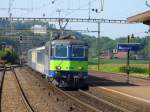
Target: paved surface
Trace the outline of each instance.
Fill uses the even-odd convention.
[[[122,75],[110,74],[105,73],[101,73],[93,71],[93,72],[88,73],[92,76],[91,77],[97,78],[96,82],[94,86],[99,86],[100,89],[103,89],[109,92],[109,91],[111,92],[115,92],[113,93],[119,94],[130,97],[131,98],[133,98],[137,100],[145,102],[150,103],[150,81],[148,80],[147,80],[136,78],[131,77],[130,80],[130,84],[127,84],[126,81],[126,76]]]

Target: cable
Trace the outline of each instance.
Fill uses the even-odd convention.
[[[36,11],[49,6],[49,3],[46,3],[42,5],[42,6],[34,8],[35,7],[31,6],[33,7],[26,12],[27,13],[21,14],[22,17],[22,15],[26,15],[33,12],[34,11]],[[33,2],[33,0],[31,1]],[[33,4],[35,3],[31,3]]]
[[[149,5],[148,0],[146,0],[146,6],[150,8],[150,3]]]
[[[54,14],[54,10],[55,12],[57,8],[58,9],[60,7],[60,3],[62,2],[58,2],[55,4],[54,3],[51,9],[53,9],[50,14],[50,15]],[[53,7],[56,5],[59,7],[55,8]],[[58,0],[61,1],[63,0]]]
[[[83,6],[76,8],[79,10],[82,8],[84,8],[88,5],[90,4],[89,3],[82,5]],[[65,17],[66,17],[73,13],[77,11],[78,10],[73,10],[73,11],[65,15]],[[92,4],[96,1],[98,0],[92,0],[91,3]]]

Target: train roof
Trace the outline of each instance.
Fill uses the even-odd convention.
[[[78,39],[74,36],[68,36],[64,37],[61,37],[57,38],[52,41],[52,44],[83,44],[81,45],[85,44],[88,45],[86,43]]]
[[[27,50],[30,52],[31,51],[36,51],[34,50],[38,51],[46,49],[45,48],[45,46],[40,47]]]
[[[45,48],[45,46],[40,47],[36,48],[36,50],[44,50]]]

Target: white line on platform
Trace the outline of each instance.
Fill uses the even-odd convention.
[[[121,92],[108,88],[102,87],[98,87],[101,89],[107,90],[108,91],[120,94],[128,97],[133,98],[137,100],[143,101],[149,103],[150,103],[150,100],[146,100],[142,98],[133,96],[125,93]]]

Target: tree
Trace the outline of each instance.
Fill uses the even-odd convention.
[[[17,55],[16,54],[13,50],[14,49],[6,48],[4,49],[6,50],[1,50],[0,53],[0,59],[2,60],[6,60],[8,62],[6,63],[14,64],[15,63],[17,59]]]

